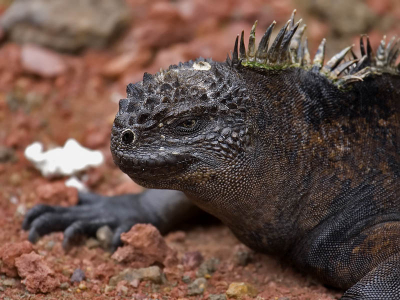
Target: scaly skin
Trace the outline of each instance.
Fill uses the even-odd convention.
[[[192,64],[170,69],[147,82],[130,86],[132,97],[122,101],[113,129],[111,147],[115,162],[135,181],[146,187],[182,190],[197,206],[217,217],[227,224],[241,241],[253,249],[280,256],[292,262],[297,268],[314,275],[327,284],[344,289],[350,288],[373,269],[400,252],[399,113],[400,77],[383,75],[355,84],[347,91],[341,91],[324,77],[298,68],[275,71],[255,71],[251,69],[232,69],[227,64],[208,61],[212,69],[204,71],[194,70]],[[155,88],[159,99],[173,99],[164,112],[154,117],[151,113],[144,119],[142,112],[156,112],[160,101],[148,105],[142,100],[151,98],[148,86]],[[200,89],[199,93],[186,95],[180,99],[173,96],[192,89]],[[214,96],[212,89],[202,84],[207,80],[220,91],[219,97]],[[164,94],[158,89],[169,83],[172,87]],[[400,290],[391,289],[394,299],[399,296]],[[123,139],[132,132],[135,140]],[[231,109],[219,107],[222,103]],[[178,167],[172,173],[170,166]]]
[[[201,59],[174,66],[153,76],[146,73],[142,82],[127,86],[128,98],[120,100],[120,108],[112,128],[111,149],[115,163],[138,184],[151,189],[168,189],[181,191],[197,206],[222,220],[243,243],[256,250],[275,255],[290,262],[297,268],[318,278],[323,283],[347,290],[342,299],[400,299],[400,76],[395,72],[373,72],[364,77],[364,82],[352,77],[350,85],[340,86],[320,72],[297,66],[289,66],[282,68],[254,68],[236,61],[234,52],[233,60],[222,63]],[[46,233],[44,221],[32,221],[38,216],[31,213],[24,227],[31,228],[31,238]],[[157,225],[161,215],[165,220],[173,220],[173,214],[164,214],[167,209],[153,207],[153,211],[163,212],[147,219]],[[179,205],[189,202],[180,193]],[[58,229],[68,227],[73,221],[65,221]],[[111,226],[115,229],[122,224],[117,222]]]

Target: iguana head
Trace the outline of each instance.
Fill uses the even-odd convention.
[[[115,163],[136,182],[146,187],[184,190],[192,186],[204,184],[213,179],[229,174],[246,156],[246,147],[250,147],[249,127],[246,120],[250,102],[249,95],[238,73],[226,63],[220,63],[200,58],[198,60],[171,66],[153,76],[145,73],[142,81],[135,84],[129,84],[127,88],[127,98],[120,100],[119,109],[112,130],[111,149]]]

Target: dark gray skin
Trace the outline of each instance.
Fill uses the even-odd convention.
[[[394,72],[368,76],[361,82],[354,82],[344,90],[320,73],[297,67],[264,69],[244,66],[233,54],[233,60],[222,63],[202,59],[175,66],[153,76],[146,73],[141,83],[127,85],[127,99],[122,99],[112,130],[111,149],[115,163],[137,183],[150,189],[140,195],[108,198],[82,194],[80,206],[69,208],[39,206],[29,212],[23,226],[30,231],[29,237],[32,241],[52,231],[65,230],[65,246],[78,234],[93,235],[99,226],[108,225],[115,230],[114,245],[118,245],[120,233],[128,230],[135,223],[152,223],[164,232],[188,215],[196,213],[192,203],[223,221],[243,243],[256,250],[277,256],[293,264],[297,269],[316,277],[325,284],[347,290],[341,299],[400,299],[400,76]]]

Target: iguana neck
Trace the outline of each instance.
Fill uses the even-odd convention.
[[[367,168],[375,166],[357,166],[356,161],[370,161],[365,156],[374,156],[377,142],[363,133],[379,123],[392,117],[389,112],[384,116],[385,107],[394,99],[375,89],[373,83],[368,91],[361,89],[355,85],[352,90],[342,91],[322,76],[296,68],[265,73],[244,70],[241,74],[246,82],[254,103],[248,118],[257,122],[247,124],[252,134],[253,146],[245,155],[246,159],[222,179],[214,181],[206,188],[216,192],[202,193],[200,188],[195,192],[185,191],[199,206],[224,221],[243,242],[254,248],[274,253],[283,254],[316,226],[345,206],[347,200],[338,197],[344,188],[361,188],[382,177],[385,170],[380,170],[378,165],[369,176],[365,176]],[[375,113],[363,111],[361,103],[368,94],[371,103],[380,101]],[[329,201],[322,201],[323,197],[344,202],[334,206],[336,211],[331,211],[324,214],[314,212],[326,211]],[[358,145],[359,142],[366,143],[365,153],[353,149],[364,149]],[[393,134],[398,140],[398,128],[392,128]],[[394,78],[388,85],[398,82],[398,78]],[[384,138],[387,134],[383,132],[377,138]],[[387,97],[385,101],[377,98]],[[265,222],[254,222],[261,219]]]
[[[291,81],[296,82],[295,78],[289,77],[297,75],[298,71],[294,69],[283,72],[277,72],[273,77],[253,72],[238,74],[245,79],[253,101],[252,108],[248,111],[247,122],[247,128],[252,141],[251,146],[243,150],[243,158],[239,164],[225,173],[218,171],[218,177],[209,180],[206,187],[198,185],[193,186],[184,191],[197,205],[220,219],[229,226],[240,239],[254,248],[260,248],[266,242],[251,236],[279,226],[280,230],[269,230],[274,233],[279,232],[279,236],[269,236],[272,248],[281,249],[282,244],[289,245],[288,241],[293,240],[298,233],[296,226],[296,218],[299,214],[299,204],[305,195],[302,191],[307,191],[307,180],[311,175],[311,162],[301,160],[302,150],[298,148],[303,130],[307,130],[311,125],[300,121],[301,113],[298,105],[305,97],[297,86],[293,86]],[[264,220],[263,228],[259,229],[260,223],[253,220]],[[283,124],[284,118],[294,121]],[[291,103],[286,103],[287,99],[291,99]],[[276,107],[268,110],[268,106]],[[260,246],[252,244],[260,242]],[[288,116],[298,116],[293,118]]]

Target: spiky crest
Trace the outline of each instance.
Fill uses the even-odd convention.
[[[386,44],[386,36],[384,36],[377,50],[377,55],[373,53],[368,36],[362,35],[360,39],[360,47],[361,57],[359,58],[354,54],[353,49],[354,45],[347,47],[335,55],[324,65],[326,39],[323,39],[312,62],[310,56],[307,38],[302,41],[306,25],[299,26],[302,20],[295,23],[294,18],[297,10],[294,10],[291,17],[279,32],[275,39],[270,47],[268,47],[271,33],[276,23],[275,21],[269,26],[256,49],[255,44],[255,33],[257,21],[253,25],[250,34],[247,53],[244,42],[244,33],[242,30],[240,41],[240,49],[238,52],[239,39],[239,35],[236,39],[231,60],[228,55],[227,63],[233,67],[238,68],[243,67],[270,69],[281,69],[293,67],[300,67],[324,75],[339,87],[344,87],[349,84],[357,81],[361,81],[365,78],[372,75],[378,75],[385,73],[400,75],[400,64],[396,64],[397,59],[400,55],[400,38],[394,37]],[[366,37],[367,45],[365,48],[364,39]]]
[[[177,65],[172,65],[167,69],[162,69],[154,75],[148,73],[144,73],[143,80],[134,84],[130,83],[127,87],[127,99],[121,99],[119,108],[120,114],[129,113],[133,113],[129,122],[139,124],[143,128],[151,128],[164,119],[172,116],[176,116],[184,112],[191,110],[198,112],[200,111],[206,115],[217,112],[221,115],[234,111],[239,115],[247,110],[250,106],[252,101],[249,94],[246,89],[239,84],[236,79],[236,73],[229,70],[230,66],[235,65],[234,56],[232,61],[228,58],[229,66],[206,59],[199,57],[195,61],[191,60]],[[239,59],[236,63],[240,63]]]

